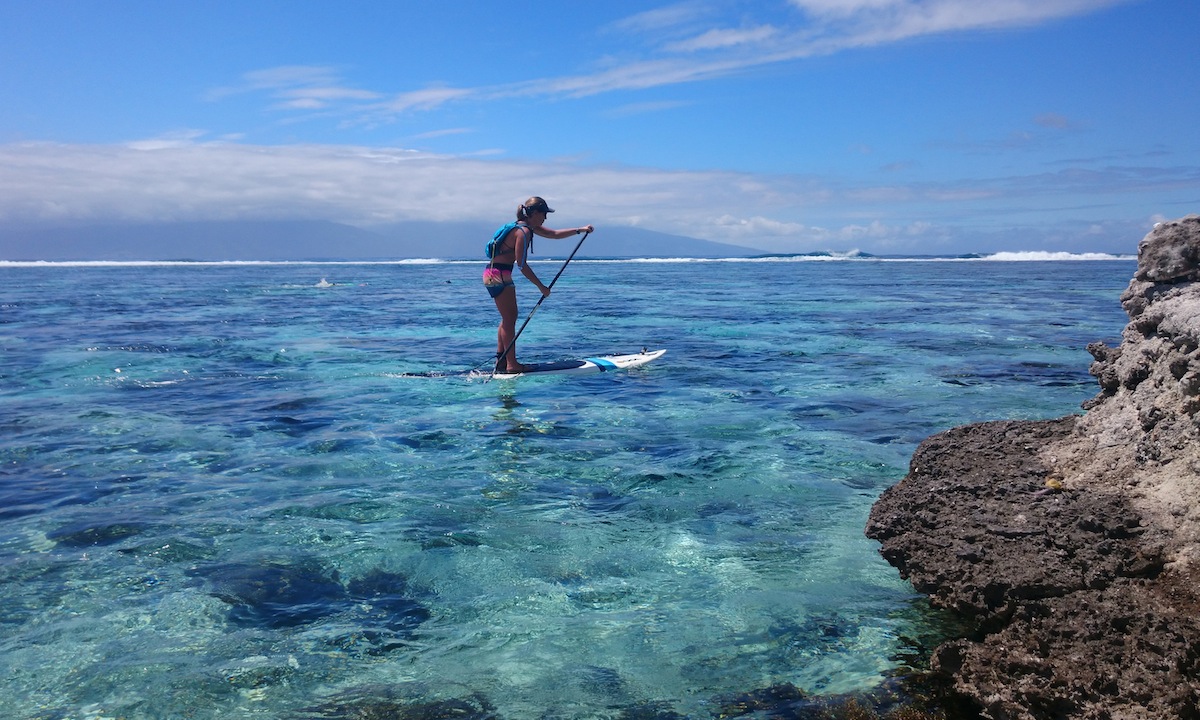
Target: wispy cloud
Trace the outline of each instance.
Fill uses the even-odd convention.
[[[430,86],[397,92],[348,88],[333,67],[287,66],[248,72],[239,84],[209,93],[214,100],[241,92],[267,92],[277,101],[275,107],[299,111],[327,110],[340,102],[344,113],[361,115],[362,124],[377,124],[407,113],[433,110],[452,102],[481,102],[508,97],[578,98],[619,91],[641,90],[728,76],[786,62],[949,33],[1024,27],[1093,12],[1132,0],[840,0],[791,0],[792,13],[764,22],[745,21],[735,27],[714,25],[716,14],[707,3],[685,2],[632,15],[607,27],[607,32],[619,32],[624,40],[621,58],[596,58],[594,71],[547,77],[533,77],[511,84],[471,87]]]
[[[379,99],[383,95],[373,91],[344,86],[336,70],[332,67],[291,65],[258,70],[245,73],[238,84],[215,89],[208,93],[208,100],[219,101],[230,96],[255,92],[265,92],[276,100],[274,107],[278,109],[297,110],[312,110],[325,109],[344,101],[370,101]]]
[[[766,25],[744,29],[715,29],[709,30],[700,35],[687,40],[668,44],[665,49],[674,52],[693,52],[705,50],[715,50],[762,43],[768,41],[780,32],[777,28]]]
[[[1083,124],[1061,114],[1053,112],[1048,112],[1037,115],[1034,119],[1034,124],[1040,127],[1055,130],[1076,130],[1082,128]]]
[[[894,9],[899,6],[913,4],[902,0],[791,0],[792,5],[814,16],[821,17],[845,17],[867,12],[877,12],[883,10]]]
[[[679,32],[680,28],[690,27],[705,20],[713,15],[713,10],[707,3],[692,0],[633,14],[613,23],[605,30],[625,36],[630,33],[659,35],[664,33]]]
[[[479,90],[464,88],[442,87],[430,87],[425,89],[401,93],[378,105],[371,106],[371,110],[386,111],[401,113],[417,110],[429,110],[451,101],[484,94]]]
[[[449,136],[468,134],[474,131],[469,128],[463,128],[448,128],[422,133],[415,136],[418,139],[430,139]]]
[[[244,86],[252,88],[272,88],[316,85],[327,85],[336,82],[337,78],[336,72],[332,68],[320,66],[289,65],[249,72],[243,76]]]
[[[817,0],[791,0],[791,4],[817,23],[850,36],[872,37],[880,41],[893,40],[957,31],[1027,26],[1059,18],[1089,13],[1129,1],[1127,0]]]
[[[628,104],[608,110],[606,116],[618,118],[669,111],[691,104],[685,101],[665,101],[652,101]]]
[[[337,87],[306,87],[284,90],[280,91],[277,96],[281,98],[280,107],[297,109],[323,109],[339,101],[348,100],[370,100],[378,98],[380,94],[368,91]]]
[[[184,129],[165,133],[155,137],[128,143],[128,147],[140,150],[155,150],[189,145],[207,135],[205,131],[190,129]]]
[[[1017,151],[1032,151],[1041,149],[1058,142],[1065,136],[1085,131],[1087,124],[1057,113],[1042,113],[1031,119],[1031,126],[1015,129],[1000,137],[970,138],[938,141],[937,146],[951,148],[958,152],[969,155],[987,155]]]
[[[239,82],[231,86],[216,88],[208,92],[208,100],[219,100],[231,95],[263,90],[272,91],[282,89],[309,86],[329,85],[336,82],[336,73],[332,68],[320,66],[287,65],[252,71],[243,74]]]

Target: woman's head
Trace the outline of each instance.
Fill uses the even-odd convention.
[[[554,212],[548,205],[544,199],[537,196],[533,196],[520,205],[517,211],[517,219],[520,221],[528,220],[535,214],[540,212],[546,214]]]

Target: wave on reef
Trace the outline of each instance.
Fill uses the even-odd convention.
[[[987,254],[967,254],[951,256],[889,256],[881,256],[852,250],[844,252],[829,251],[788,254],[768,254],[745,257],[624,257],[620,258],[582,257],[574,260],[580,263],[755,263],[800,262],[974,262],[980,261],[1003,262],[1110,261],[1136,261],[1136,256],[1101,253],[1082,253],[1039,251],[1006,251]],[[388,260],[196,261],[192,260],[152,260],[130,261],[99,260],[29,261],[0,260],[0,268],[13,267],[148,267],[193,266],[216,267],[245,266],[265,266],[398,265],[473,264],[480,262],[474,259],[407,258]],[[562,257],[551,255],[537,258],[542,261],[560,261]]]
[[[1082,253],[1035,251],[1019,251],[1017,252],[1000,252],[983,256],[979,259],[998,261],[1078,261],[1137,260],[1136,256],[1128,255],[1115,255],[1104,253]]]

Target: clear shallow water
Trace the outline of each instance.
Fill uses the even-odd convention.
[[[628,373],[488,382],[466,377],[412,378],[405,372],[460,371],[487,362],[494,344],[495,311],[478,282],[479,264],[45,267],[0,267],[0,716],[47,718],[310,718],[364,696],[418,702],[484,697],[502,717],[609,717],[646,702],[691,717],[710,717],[725,696],[787,682],[817,694],[867,689],[892,670],[931,617],[861,532],[873,499],[902,476],[917,442],[935,432],[974,420],[1061,417],[1097,392],[1085,344],[1116,340],[1126,320],[1117,299],[1135,268],[1132,262],[850,262],[572,263],[521,339],[523,361],[666,346],[663,359]],[[522,283],[523,319],[534,293]]]

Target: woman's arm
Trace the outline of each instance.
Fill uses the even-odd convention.
[[[550,295],[550,288],[544,285],[537,276],[532,267],[528,265],[526,256],[527,252],[527,233],[518,233],[514,250],[515,254],[515,263],[520,269],[522,274],[529,280],[536,285],[544,297]]]
[[[548,296],[551,292],[550,288],[542,283],[530,265],[526,264],[521,264],[520,269],[523,275],[529,280],[536,285],[543,296]]]
[[[594,227],[591,225],[564,230],[554,230],[543,226],[531,229],[540,236],[552,239],[561,239],[580,234],[585,232],[590,233],[594,231]]]

